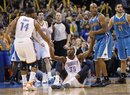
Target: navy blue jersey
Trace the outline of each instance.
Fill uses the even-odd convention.
[[[120,18],[115,15],[114,18],[114,27],[115,33],[117,37],[118,38],[122,38],[126,37],[130,35],[129,30],[130,29],[129,24],[127,21],[126,14],[123,14]]]
[[[91,30],[93,31],[97,31],[101,29],[102,27],[99,20],[98,16],[102,14],[98,13],[96,17],[95,15],[95,18],[91,18],[89,22],[91,26]],[[102,38],[106,37],[106,33],[102,33],[104,34],[99,34],[95,35],[95,39],[98,40]]]

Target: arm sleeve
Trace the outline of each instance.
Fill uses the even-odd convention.
[[[62,23],[65,25],[67,34],[70,34],[70,28],[68,24],[64,22]]]

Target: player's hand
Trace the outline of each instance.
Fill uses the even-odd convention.
[[[92,51],[93,50],[89,49],[85,52],[87,53],[86,56],[87,57],[91,57],[92,55]]]
[[[48,43],[49,47],[54,47],[54,45],[52,41],[51,41]]]
[[[65,44],[67,45],[64,45],[64,49],[68,49],[69,48],[69,44]]]
[[[90,31],[89,34],[90,38],[94,38],[94,35],[95,37],[94,31]]]
[[[43,47],[45,47],[44,43],[39,44]]]

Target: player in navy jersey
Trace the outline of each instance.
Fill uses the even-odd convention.
[[[104,61],[104,60],[108,59],[107,60],[111,58],[110,54],[111,55],[109,52],[113,51],[112,50],[108,51],[109,45],[110,47],[109,43],[110,44],[108,40],[109,38],[108,30],[104,15],[103,15],[99,13],[98,12],[97,5],[94,3],[93,2],[90,6],[90,10],[92,14],[92,17],[89,22],[90,24],[90,30],[89,34],[90,38],[90,43],[89,52],[91,53],[93,50],[94,47],[94,59],[96,67],[96,75],[97,79],[95,83],[91,85],[93,86],[91,87],[102,87],[107,85],[110,84],[110,80],[109,80],[107,72],[106,65]],[[100,79],[100,72],[102,71],[104,78],[104,79],[102,82]]]
[[[115,11],[116,9],[116,14],[110,19],[109,23],[108,27],[109,25],[109,29],[111,29],[113,25],[115,33],[117,40],[117,46],[119,59],[121,60],[121,77],[119,79],[116,83],[122,83],[120,84],[125,83],[126,83],[126,78],[125,80],[126,74],[125,75],[126,71],[126,61],[130,56],[130,29],[129,31],[130,27],[129,28],[130,20],[130,14],[129,16],[126,12],[125,14],[124,11],[122,3],[118,3],[117,5],[116,3]]]

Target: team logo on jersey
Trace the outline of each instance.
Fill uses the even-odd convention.
[[[118,30],[120,31],[124,31],[123,30],[122,26],[118,26]]]

